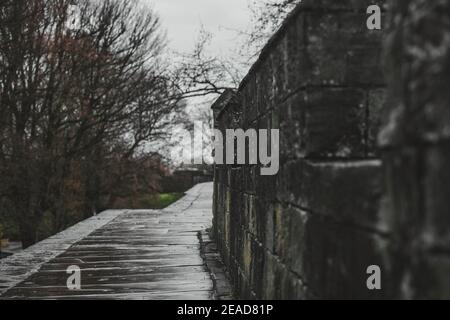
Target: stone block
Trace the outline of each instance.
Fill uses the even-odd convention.
[[[377,142],[378,137],[386,106],[386,89],[375,89],[369,91],[368,96],[368,125],[367,131],[368,138],[367,147],[368,157],[378,157],[380,154]]]
[[[290,239],[290,233],[289,235],[290,227],[290,219],[291,217],[287,211],[285,206],[284,208],[281,204],[276,204],[274,208],[274,253],[277,256],[282,258],[288,256],[289,250],[288,244]]]
[[[289,160],[304,157],[320,157],[361,158],[365,156],[367,145],[366,133],[367,129],[367,98],[364,90],[345,88],[317,88],[299,92],[288,99],[280,108],[282,112],[279,117],[280,121],[280,162],[284,163]]]
[[[301,277],[305,274],[303,268],[305,262],[304,261],[306,241],[305,236],[307,222],[308,218],[308,214],[304,211],[292,207],[286,208],[286,212],[289,216],[289,224],[288,239],[286,243],[287,251],[287,255],[281,258],[285,263],[289,269],[295,273],[297,277]]]
[[[304,269],[306,282],[321,298],[330,299],[377,299],[389,297],[391,283],[390,270],[383,255],[386,240],[376,235],[355,228],[350,225],[344,225],[335,223],[326,218],[315,215],[311,215],[307,221],[305,236],[306,242],[305,246]],[[372,265],[378,265],[381,269],[381,290],[369,290],[366,283],[368,278],[367,268]]]
[[[424,199],[426,218],[424,237],[428,246],[444,248],[450,249],[450,213],[449,209],[450,189],[449,185],[450,181],[450,145],[447,143],[443,143],[429,148],[426,153],[425,167],[427,168],[424,179]]]
[[[263,277],[262,281],[264,284],[262,295],[262,300],[271,300],[275,299],[275,294],[278,283],[275,282],[275,272],[278,262],[276,258],[269,252],[265,250],[264,266],[263,273]]]
[[[274,100],[273,93],[274,84],[272,64],[270,57],[263,60],[259,69],[256,76],[257,82],[257,104],[258,108],[257,112],[258,116],[260,116],[273,107]]]
[[[272,86],[274,103],[278,103],[283,100],[286,94],[288,85],[287,80],[288,67],[287,42],[287,38],[285,35],[281,35],[277,42],[273,44],[273,47],[270,52],[270,57],[272,64],[272,75],[273,81]]]
[[[250,277],[250,281],[252,290],[255,294],[256,298],[260,299],[263,295],[264,285],[263,281],[264,277],[265,251],[264,247],[258,242],[253,239],[252,244],[252,265]]]
[[[342,85],[381,85],[385,84],[381,61],[383,31],[373,30],[367,30],[366,23],[367,16],[364,12],[358,13],[330,13],[313,11],[307,14],[307,37],[308,45],[307,49],[308,59],[311,66],[311,71],[304,76],[308,79],[307,83],[315,85],[327,85],[331,86]]]
[[[348,44],[347,38],[344,39],[339,30],[339,20],[336,14],[320,12],[310,12],[306,15],[307,23],[307,29],[306,34],[308,61],[310,66],[310,72],[304,75],[304,81],[309,85],[341,85],[345,83],[346,76]]]
[[[384,190],[382,177],[381,162],[377,160],[369,161],[315,162],[308,161],[302,176],[297,178],[301,180],[302,184],[300,188],[297,192],[297,197],[295,201],[299,206],[315,213],[328,216],[335,221],[344,222],[371,229],[376,231],[381,227],[379,215],[380,203]]]
[[[287,65],[287,80],[286,90],[282,97],[285,98],[297,91],[307,84],[305,76],[306,74],[310,74],[311,70],[311,63],[307,54],[306,35],[306,22],[305,13],[301,12],[286,31],[287,42],[285,46],[288,60]]]
[[[364,157],[365,153],[365,136],[364,132],[361,128],[361,123],[366,122],[366,97],[364,91],[355,89],[317,89],[307,91],[305,110],[305,125],[302,132],[305,148],[304,152],[305,156],[343,158],[360,157]]]

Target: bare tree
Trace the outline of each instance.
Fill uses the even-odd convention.
[[[179,61],[176,68],[173,73],[173,78],[176,82],[185,99],[221,94],[225,90],[235,87],[239,84],[240,78],[240,74],[234,64],[225,59],[209,54],[208,50],[212,37],[211,33],[202,28],[200,32],[199,37],[192,52],[183,54],[180,54]]]
[[[186,98],[204,97],[207,106],[205,110],[203,103],[195,102],[199,110],[193,113],[185,125],[185,129],[193,131],[194,121],[211,122],[211,117],[208,106],[210,106],[212,101],[206,100],[209,96],[215,98],[228,89],[236,89],[251,66],[259,55],[266,42],[276,31],[289,13],[299,4],[302,0],[254,0],[250,7],[253,16],[252,27],[249,31],[238,30],[236,38],[239,45],[233,54],[228,57],[222,57],[210,54],[209,48],[213,35],[202,27],[199,38],[192,53],[181,55],[180,68],[176,70],[175,76],[182,92]],[[207,136],[205,143],[211,143],[211,139]]]
[[[259,1],[254,0],[250,7],[253,16],[252,21],[253,27],[248,31],[239,30],[236,36],[237,41],[240,45],[232,56],[227,58],[209,54],[209,45],[213,35],[202,27],[199,38],[193,51],[188,54],[182,54],[180,66],[176,71],[175,78],[186,98],[202,96],[208,96],[212,94],[220,94],[227,89],[233,89],[237,88],[245,74],[258,56],[262,48],[269,38],[274,34],[286,17],[302,0],[271,0]]]
[[[70,210],[82,210],[89,215],[96,211],[101,195],[112,191],[114,184],[104,183],[108,161],[136,159],[136,154],[142,154],[145,143],[163,137],[174,119],[173,113],[182,107],[180,90],[166,73],[160,59],[165,41],[159,29],[159,20],[154,13],[139,6],[138,2],[131,0],[106,0],[101,2],[86,0],[5,0],[0,3],[0,111],[0,170],[3,178],[0,184],[0,193],[3,205],[8,206],[20,227],[24,247],[38,241],[37,228],[46,212],[54,215],[55,231],[65,228]]]

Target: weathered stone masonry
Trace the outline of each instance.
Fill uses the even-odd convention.
[[[446,0],[428,1],[422,0],[391,2],[392,26],[386,44],[386,63],[387,77],[389,81],[388,106],[388,118],[380,134],[380,146],[383,152],[384,176],[386,184],[386,196],[389,206],[385,209],[384,219],[392,234],[392,240],[389,246],[393,283],[397,296],[404,298],[441,298],[450,299],[450,44],[450,1]]]
[[[280,173],[274,177],[258,175],[259,166],[235,166],[215,165],[214,235],[239,297],[270,299],[346,298],[396,298],[448,296],[450,284],[449,241],[449,187],[445,183],[450,181],[448,137],[450,120],[448,105],[449,97],[449,39],[448,1],[393,1],[388,10],[383,1],[369,0],[304,0],[265,47],[260,57],[236,92],[226,91],[213,106],[216,125],[221,130],[237,128],[280,129]],[[383,7],[383,31],[371,31],[366,28],[366,9],[371,3]],[[382,270],[382,291],[369,291],[366,285],[366,268],[371,265],[379,265]],[[386,42],[387,61],[393,61],[387,87],[383,69],[383,46]],[[387,123],[381,134],[381,149],[377,143],[381,121]],[[427,16],[435,14],[440,23],[433,27]],[[388,14],[396,22],[387,32]],[[418,23],[415,8],[425,15]],[[408,52],[409,44],[420,51]],[[447,32],[434,33],[437,27]],[[426,59],[420,64],[413,59]],[[431,271],[420,278],[419,273]]]

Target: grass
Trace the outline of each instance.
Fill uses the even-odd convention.
[[[167,207],[177,201],[185,195],[182,193],[164,193],[162,194],[155,195],[143,197],[140,202],[140,207],[147,209],[162,209]]]

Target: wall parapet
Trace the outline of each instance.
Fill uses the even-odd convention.
[[[448,282],[431,261],[431,256],[424,246],[415,247],[428,230],[438,244],[447,244],[448,223],[440,226],[430,222],[420,236],[410,232],[422,229],[417,223],[429,220],[415,219],[423,208],[429,210],[430,219],[448,220],[443,214],[450,212],[447,202],[449,188],[441,181],[433,184],[430,179],[438,177],[440,170],[448,169],[444,161],[449,154],[443,146],[424,153],[418,140],[398,138],[414,132],[414,127],[406,121],[414,110],[425,110],[423,104],[404,112],[410,101],[422,101],[420,93],[409,92],[405,97],[404,85],[417,84],[426,92],[435,96],[432,112],[424,117],[432,120],[438,133],[448,126],[448,90],[437,90],[448,77],[448,50],[438,60],[443,71],[439,74],[426,73],[436,62],[430,52],[419,70],[399,46],[417,38],[407,32],[420,34],[419,27],[409,30],[400,21],[408,21],[407,27],[412,25],[414,12],[406,10],[408,1],[396,1],[354,0],[303,0],[268,43],[236,92],[227,92],[215,106],[215,126],[222,131],[229,129],[280,129],[280,172],[275,176],[260,176],[260,165],[216,165],[214,192],[214,235],[238,297],[255,299],[321,299],[325,298],[364,299],[423,297],[448,294],[435,280]],[[381,5],[383,21],[391,20],[391,29],[367,30],[367,7],[374,4]],[[415,8],[426,14],[424,23],[432,23],[426,17],[440,12],[439,21],[448,21],[443,9],[449,2],[429,5],[420,0],[415,0]],[[382,271],[381,290],[368,290],[368,267],[378,265]],[[432,269],[433,286],[407,278]],[[393,72],[385,81],[384,61],[393,61]],[[415,71],[409,78],[397,78],[408,68]],[[418,48],[430,48],[424,34]],[[422,174],[424,154],[426,158],[427,175]],[[397,141],[401,148],[396,148],[384,141]],[[412,118],[416,126],[424,127],[418,118]],[[440,34],[442,42],[449,33],[446,29]],[[434,87],[421,80],[422,75],[433,83]],[[435,42],[436,46],[449,47],[449,43]],[[444,139],[438,138],[436,143],[445,146]],[[378,145],[378,136],[383,122],[383,128]],[[434,202],[422,202],[425,196]],[[424,258],[414,259],[413,252]],[[426,288],[422,295],[417,288]],[[426,191],[421,187],[428,182]]]

